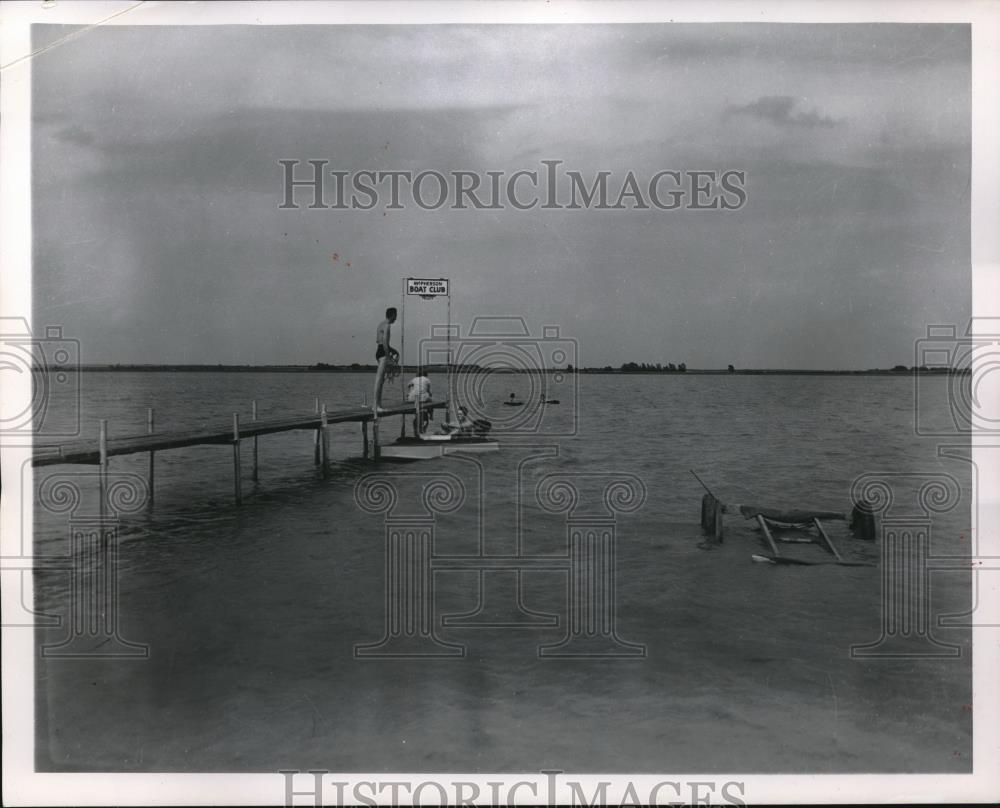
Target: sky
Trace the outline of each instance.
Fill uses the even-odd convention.
[[[453,283],[452,318],[466,336],[476,317],[522,318],[532,336],[556,325],[582,366],[683,362],[690,368],[871,368],[913,363],[914,344],[932,323],[965,323],[971,312],[970,227],[970,38],[966,25],[639,24],[635,25],[101,27],[36,56],[32,76],[34,325],[58,324],[80,343],[84,363],[311,364],[373,362],[376,327],[387,306],[399,304],[402,277],[449,277]],[[542,171],[541,160],[561,160],[561,171],[611,171],[614,189],[631,170],[642,184],[660,170],[746,171],[746,202],[739,210],[423,210],[410,203],[402,210],[307,209],[285,210],[282,160],[325,160],[336,170]],[[406,340],[411,346],[446,315],[442,302],[407,300]],[[57,40],[73,28],[34,26],[35,47]]]

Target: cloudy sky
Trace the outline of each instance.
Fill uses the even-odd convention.
[[[932,323],[964,322],[970,314],[969,224],[970,48],[967,26],[873,25],[646,24],[578,26],[465,26],[103,27],[52,48],[33,61],[34,292],[36,326],[58,323],[81,342],[84,362],[339,363],[372,361],[376,325],[406,276],[449,276],[454,284],[453,315],[464,328],[479,315],[523,317],[534,332],[550,324],[578,342],[581,365],[684,361],[691,367],[863,368],[913,362],[913,341]],[[748,200],[739,211],[655,210],[385,210],[283,210],[281,159],[322,159],[338,170],[537,171],[543,158],[561,160],[563,169],[649,177],[659,170],[745,170]],[[407,340],[443,316],[443,307],[417,301],[408,310]],[[67,34],[63,26],[35,26],[36,48]]]

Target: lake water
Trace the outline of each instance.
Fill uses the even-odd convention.
[[[498,454],[449,457],[408,465],[362,460],[359,425],[331,426],[333,467],[326,476],[313,463],[313,433],[291,432],[260,438],[260,481],[250,481],[250,443],[243,443],[243,505],[234,506],[231,447],[209,446],[163,452],[156,457],[155,505],[120,515],[116,528],[119,636],[149,648],[149,657],[40,658],[37,665],[38,768],[58,771],[272,771],[282,768],[369,771],[843,772],[967,772],[971,770],[971,647],[968,629],[932,626],[934,640],[960,649],[957,657],[852,658],[851,646],[878,641],[882,628],[882,579],[876,566],[754,564],[750,555],[767,551],[752,523],[730,514],[723,544],[708,543],[698,527],[702,489],[688,470],[695,469],[723,502],[849,511],[852,481],[871,471],[950,475],[959,485],[960,501],[931,520],[932,556],[968,554],[971,521],[970,464],[938,453],[939,440],[914,435],[913,380],[908,377],[581,375],[567,378],[533,434],[529,414],[509,415],[499,403],[512,391],[531,402],[540,394],[526,375],[491,376],[478,392],[504,446]],[[333,409],[359,406],[372,381],[366,374],[94,372],[79,375],[83,435],[96,437],[98,418],[108,418],[111,437],[145,432],[147,407],[155,406],[157,429],[191,428],[249,417],[252,398],[263,417],[313,410],[315,396]],[[358,507],[355,485],[370,473],[383,476],[398,492],[393,518],[413,518],[426,484],[440,478],[461,487],[454,510],[433,515],[434,552],[440,559],[483,554],[554,558],[550,568],[484,572],[438,568],[429,618],[442,648],[466,647],[464,657],[355,658],[355,645],[377,643],[386,631],[386,516]],[[543,510],[536,494],[553,476],[576,487],[582,524],[612,518],[617,562],[614,621],[625,654],[643,645],[646,655],[603,658],[539,656],[539,646],[556,646],[568,631],[567,514]],[[68,479],[82,491],[75,514],[56,513],[44,494],[36,502],[35,552],[42,559],[66,556],[70,532],[97,510],[95,466],[58,466],[35,469],[36,487]],[[968,571],[932,572],[931,617],[969,610],[972,590]],[[52,569],[35,573],[37,609],[68,618],[72,576]],[[846,559],[878,562],[881,543],[854,539],[842,522],[830,521],[829,533]],[[603,493],[609,482],[631,480],[637,510],[606,511]],[[925,380],[927,417],[947,419],[947,379]],[[46,426],[70,425],[76,416],[74,399],[61,392],[46,414]],[[146,456],[112,457],[112,481],[146,473]],[[911,478],[895,481],[898,513],[919,514]],[[816,545],[782,543],[782,553],[816,562],[831,559]],[[39,643],[55,644],[68,635],[66,626],[40,629]],[[463,624],[441,618],[473,613]],[[398,434],[398,417],[382,433]]]

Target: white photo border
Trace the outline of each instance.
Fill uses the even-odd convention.
[[[994,95],[1000,74],[1000,4],[957,0],[862,2],[724,2],[395,2],[229,2],[225,3],[47,2],[24,0],[0,4],[0,63],[3,67],[0,97],[0,316],[31,318],[31,23],[54,23],[83,26],[110,25],[344,24],[545,23],[750,22],[763,23],[868,22],[903,23],[969,23],[972,27],[972,233],[973,317],[1000,316],[1000,108]],[[38,773],[34,772],[34,659],[32,631],[18,628],[3,630],[3,800],[6,805],[125,805],[282,804],[286,782],[282,774],[106,774]],[[998,628],[978,625],[973,629],[974,771],[968,775],[785,775],[669,773],[671,781],[742,781],[746,803],[993,802],[1000,799],[1000,713],[997,688],[1000,654]],[[1,457],[4,486],[0,516],[3,556],[16,555],[22,521],[31,535],[32,513],[21,513],[20,468],[31,457],[31,446],[4,446]],[[994,453],[974,444],[973,457],[980,474],[980,492],[993,492],[979,503],[980,546],[988,556],[1000,557],[1000,470]],[[546,775],[535,772],[517,775],[351,773],[336,778],[349,781],[426,780],[477,782],[488,795],[488,781],[533,781],[541,791],[521,790],[514,801],[534,804],[545,797]],[[580,782],[591,794],[600,781],[633,782],[641,795],[665,776],[587,773],[562,776]],[[1000,615],[1000,575],[980,575],[978,614]],[[23,589],[3,587],[2,605],[5,616],[32,602],[31,575],[25,575]],[[22,400],[28,377],[10,385],[1,400]],[[571,794],[561,785],[555,799],[565,803]],[[301,796],[296,803],[312,804],[311,797]]]

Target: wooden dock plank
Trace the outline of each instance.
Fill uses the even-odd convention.
[[[107,439],[108,457],[201,445],[233,444],[233,422],[220,423],[216,426],[195,430],[162,431]],[[32,462],[34,466],[65,464],[95,464],[101,462],[98,440],[78,440],[55,445],[35,446]],[[317,412],[302,416],[286,416],[264,420],[250,421],[240,424],[240,439],[256,436],[296,430],[316,430],[321,428],[323,416]],[[375,420],[371,408],[355,408],[344,410],[325,412],[326,424],[357,422],[366,423]],[[415,405],[410,402],[383,408],[380,418],[415,414]],[[447,407],[446,401],[424,403],[421,408],[431,410]]]

